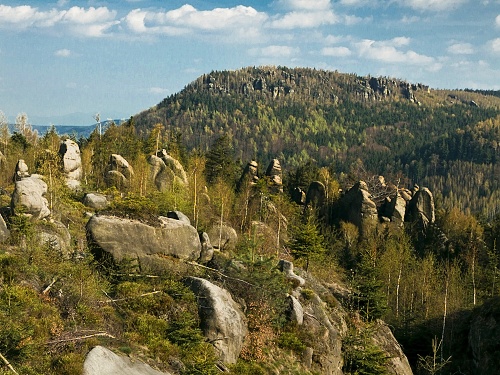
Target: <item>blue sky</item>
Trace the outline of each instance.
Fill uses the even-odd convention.
[[[52,2],[31,0],[0,1],[0,110],[13,122],[18,113],[26,113],[32,124],[93,124],[92,114],[100,113],[101,118],[127,118],[158,103],[165,97],[177,92],[200,75],[215,70],[230,70],[248,66],[273,65],[312,67],[362,75],[389,76],[427,84],[434,88],[467,88],[500,89],[500,0],[239,0],[217,1],[139,0],[81,1],[61,0]]]

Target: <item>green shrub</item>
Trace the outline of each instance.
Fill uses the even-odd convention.
[[[284,349],[288,349],[293,351],[298,354],[300,354],[306,349],[306,345],[302,341],[295,333],[291,332],[284,332],[278,337],[277,342],[278,346]]]

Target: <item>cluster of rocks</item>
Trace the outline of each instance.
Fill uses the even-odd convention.
[[[429,91],[429,86],[421,84],[411,84],[407,82],[383,77],[364,77],[357,80],[360,88],[357,92],[357,94],[363,96],[364,100],[369,100],[373,99],[378,100],[391,96],[397,93],[403,95],[403,97],[410,101],[418,104],[418,101],[415,97],[414,92],[419,91]]]
[[[186,186],[188,182],[186,173],[181,163],[167,153],[164,148],[155,155],[151,155],[147,160],[151,167],[151,177],[156,187],[160,191],[164,191],[173,184],[180,186]]]
[[[267,168],[264,176],[267,180],[268,190],[273,194],[283,193],[282,170],[281,165],[278,159],[273,159],[269,164]],[[259,180],[258,171],[258,164],[254,159],[248,163],[244,169],[237,186],[240,191],[252,186],[256,185]]]

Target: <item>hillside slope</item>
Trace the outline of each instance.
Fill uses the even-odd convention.
[[[360,173],[367,175],[381,174],[395,179],[402,175],[408,177],[407,185],[418,183],[443,192],[443,197],[437,197],[449,207],[454,205],[463,210],[480,213],[491,219],[500,209],[495,194],[499,186],[496,169],[500,154],[500,98],[492,94],[467,91],[434,90],[425,85],[384,77],[361,77],[351,74],[310,69],[289,69],[285,67],[255,67],[232,71],[211,72],[198,78],[179,93],[166,98],[157,105],[135,116],[134,122],[140,134],[148,134],[158,123],[174,136],[179,136],[189,150],[207,151],[216,139],[224,135],[230,138],[237,157],[243,164],[252,159],[258,160],[261,165],[267,165],[271,159],[278,158],[284,167],[292,169],[311,161],[319,166],[327,166],[335,173],[351,173],[358,179]]]

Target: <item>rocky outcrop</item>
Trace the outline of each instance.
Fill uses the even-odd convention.
[[[283,192],[282,173],[281,165],[278,159],[273,159],[268,166],[265,174],[269,181],[269,188],[270,192],[275,194]]]
[[[278,269],[285,274],[285,276],[288,280],[292,282],[292,285],[294,285],[294,287],[301,286],[305,285],[305,280],[301,277],[295,274],[294,271],[294,266],[292,262],[285,260],[281,259],[283,260],[280,260],[278,265]]]
[[[291,197],[292,201],[300,205],[304,205],[306,201],[306,192],[305,192],[299,187],[297,187],[293,189]]]
[[[377,223],[378,219],[378,214],[376,204],[371,200],[371,196],[368,190],[367,184],[363,181],[359,181],[344,194],[339,200],[336,205],[335,209],[338,219],[349,222],[359,227],[360,233],[364,233],[369,227]]]
[[[15,183],[15,187],[11,201],[11,207],[14,213],[17,214],[21,213],[37,219],[42,219],[47,217],[51,214],[45,194],[47,193],[47,184],[42,180],[42,176],[35,174],[28,177],[20,177],[25,174],[16,172],[16,178],[20,178]]]
[[[431,192],[428,188],[420,188],[416,187],[412,199],[408,203],[405,217],[405,221],[416,223],[420,227],[424,229],[427,228],[428,224],[431,224],[435,222],[435,212],[434,201],[433,196]]]
[[[373,340],[379,348],[388,354],[387,357],[388,358],[387,369],[389,374],[398,375],[408,375],[412,374],[412,370],[408,361],[408,360],[394,336],[392,332],[385,322],[378,320],[375,325]]]
[[[238,182],[237,187],[238,191],[242,191],[250,186],[254,186],[259,180],[258,173],[258,164],[255,160],[251,160],[246,166],[243,171],[239,181]]]
[[[299,326],[303,324],[304,318],[304,313],[303,308],[298,299],[293,296],[294,295],[290,295],[289,294],[288,299],[289,304],[287,314],[289,320],[295,324]]]
[[[217,349],[223,362],[231,364],[236,363],[242,348],[246,336],[248,331],[245,318],[239,307],[233,299],[228,291],[219,287],[204,279],[195,277],[190,277],[186,279],[186,284],[193,292],[197,297],[199,305],[200,327],[208,341]]]
[[[402,225],[405,219],[406,207],[407,202],[399,192],[395,192],[397,193],[392,196],[386,198],[380,210],[382,217],[386,217],[390,221]]]
[[[173,184],[182,186],[186,186],[188,183],[187,175],[181,163],[170,155],[164,150],[159,151],[157,155],[152,155],[148,158],[148,162],[151,166],[150,175],[156,187],[160,191],[164,191]]]
[[[62,161],[63,167],[63,172],[66,177],[66,184],[70,189],[77,190],[80,186],[80,182],[82,175],[82,165],[80,151],[79,147],[77,143],[70,139],[65,139],[61,144],[59,150],[59,155]]]
[[[120,189],[121,188],[129,187],[132,176],[133,178],[134,172],[132,167],[127,160],[120,155],[116,154],[112,154],[110,157],[109,162],[106,168],[105,177],[105,181],[108,186],[114,186]]]
[[[24,178],[26,178],[30,176],[29,171],[29,169],[27,165],[23,159],[19,159],[16,165],[14,174],[13,181],[19,181]]]
[[[238,239],[237,233],[235,229],[225,224],[219,225],[216,224],[210,228],[207,232],[208,235],[211,240],[213,247],[221,251],[227,251],[234,250]]]
[[[159,218],[158,226],[148,225],[138,221],[110,216],[93,215],[87,224],[87,231],[90,241],[93,245],[94,253],[98,259],[107,259],[111,258],[114,263],[119,263],[124,260],[132,260],[137,262],[137,266],[142,270],[147,269],[153,269],[159,265],[161,257],[166,255],[188,260],[197,260],[200,256],[201,246],[198,234],[195,228],[184,222],[164,217]]]
[[[148,365],[140,361],[132,360],[126,356],[118,355],[106,348],[101,346],[96,346],[88,353],[83,365],[83,375],[163,375],[171,375],[168,373],[159,371],[152,368]]]
[[[323,206],[326,201],[326,190],[324,184],[319,181],[313,181],[309,186],[306,196],[305,205],[319,208]]]

